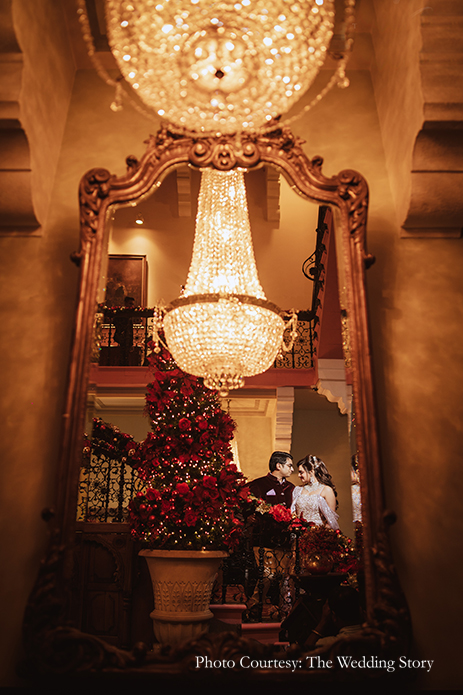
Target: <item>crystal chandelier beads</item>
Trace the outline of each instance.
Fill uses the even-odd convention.
[[[334,0],[123,0],[106,0],[107,26],[110,45],[124,78],[130,83],[144,103],[156,110],[159,115],[175,125],[197,131],[230,133],[257,130],[274,118],[289,110],[311,84],[324,61],[333,30]]]
[[[164,319],[164,330],[168,346],[176,362],[185,372],[204,377],[204,384],[210,388],[218,389],[222,396],[226,396],[229,389],[240,388],[244,383],[244,377],[262,373],[271,367],[281,347],[284,328],[284,321],[270,303],[254,304],[237,297],[222,298],[216,296],[207,301],[200,301],[198,297],[192,298],[192,303],[180,304],[181,300],[172,303],[173,309],[167,313]]]
[[[226,395],[228,389],[242,386],[244,377],[264,372],[271,366],[282,345],[285,325],[278,308],[267,300],[258,279],[252,244],[243,171],[225,171],[203,170],[198,206],[193,254],[186,285],[182,295],[170,305],[164,318],[163,327],[169,349],[179,366],[185,371],[204,378],[204,383]]]
[[[243,172],[239,170],[225,171],[207,169],[202,172],[196,221],[196,230],[191,264],[183,296],[214,293],[227,294],[243,294],[265,299],[265,295],[259,282],[252,243],[247,203],[246,191]]]

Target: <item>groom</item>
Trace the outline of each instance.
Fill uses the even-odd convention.
[[[295,486],[286,479],[293,473],[293,457],[289,453],[278,451],[272,453],[269,462],[269,473],[265,476],[253,480],[249,485],[250,492],[256,497],[260,498],[271,505],[282,504],[290,509],[292,498],[292,492]]]
[[[253,593],[247,604],[247,609],[245,617],[249,622],[262,621],[262,609],[268,593],[272,579],[279,573],[288,574],[291,555],[285,549],[278,547],[271,548],[261,547],[256,545],[253,549],[260,576]],[[253,480],[249,485],[250,493],[272,505],[281,504],[290,509],[294,485],[286,479],[293,473],[292,457],[288,452],[274,451],[271,456],[269,462],[269,473],[265,476]],[[279,604],[286,601],[285,596],[280,596]],[[287,589],[283,589],[284,593],[288,593]]]

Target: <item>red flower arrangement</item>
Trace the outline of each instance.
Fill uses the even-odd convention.
[[[291,547],[293,539],[308,527],[308,523],[291,512],[286,506],[279,504],[275,505],[271,505],[251,495],[251,512],[255,520],[255,525],[253,531],[254,544],[266,547]]]
[[[317,556],[328,557],[333,561],[332,571],[346,573],[356,572],[360,569],[360,565],[357,556],[354,545],[351,539],[343,535],[339,530],[335,530],[323,525],[317,525],[310,523],[308,528],[304,531],[299,540],[299,547],[301,558],[305,556],[308,557]]]
[[[132,465],[132,458],[136,453],[138,446],[132,435],[121,432],[119,428],[109,423],[104,422],[101,418],[93,418],[92,434],[90,439],[87,435],[84,435],[83,450],[84,462],[90,463],[90,455],[99,456],[106,456],[112,460],[126,462]]]
[[[222,410],[217,394],[204,386],[202,380],[180,370],[167,350],[162,347],[158,353],[152,352],[149,359],[155,380],[147,386],[146,411],[150,418],[152,430],[136,452],[132,464],[141,479],[147,483],[147,488],[131,501],[129,515],[132,537],[143,541],[144,547],[171,549],[233,549],[237,547],[243,528],[243,511],[248,503],[248,490],[245,479],[233,463],[230,443],[235,426],[229,415]]]

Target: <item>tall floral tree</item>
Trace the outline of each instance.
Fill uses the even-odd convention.
[[[150,548],[179,549],[235,549],[243,530],[242,512],[248,502],[248,491],[245,479],[233,463],[230,443],[236,425],[222,408],[217,394],[204,386],[202,380],[180,370],[167,350],[162,347],[158,353],[152,352],[149,360],[155,379],[148,385],[146,411],[151,421],[151,432],[140,446],[132,464],[147,485],[145,491],[137,494],[130,505],[131,534]]]

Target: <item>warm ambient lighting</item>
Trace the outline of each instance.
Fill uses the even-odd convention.
[[[167,309],[163,325],[168,347],[177,363],[186,372],[203,377],[206,386],[217,389],[225,396],[230,389],[241,387],[244,382],[243,377],[262,373],[271,366],[283,344],[284,322],[279,308],[267,301],[258,279],[252,244],[243,171],[206,170],[202,172],[192,261],[184,291]],[[296,337],[293,323],[291,338]]]
[[[123,76],[133,87],[142,101],[170,123],[190,130],[229,133],[257,130],[290,109],[312,83],[325,59],[333,31],[334,0],[220,0],[160,0],[157,4],[151,0],[106,0],[107,28],[110,46]]]

